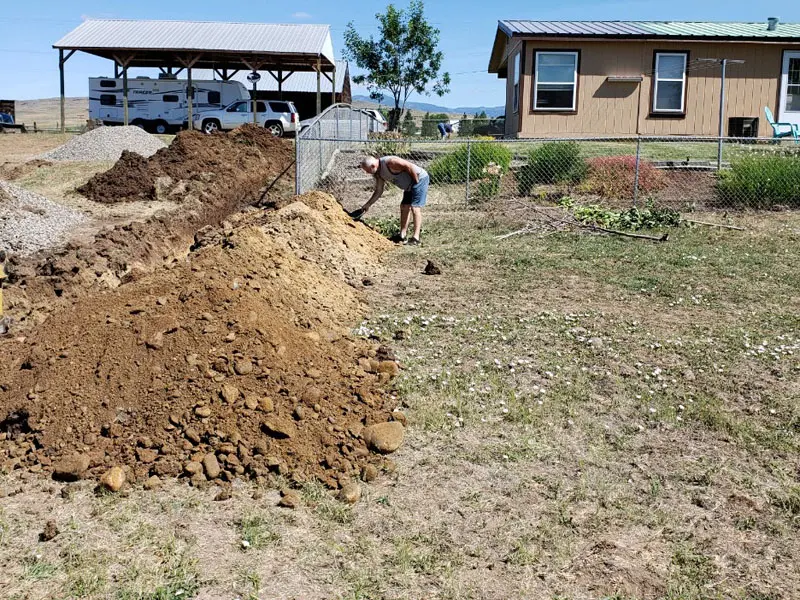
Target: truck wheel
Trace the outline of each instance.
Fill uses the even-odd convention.
[[[204,121],[203,120],[202,130],[207,134],[212,134],[218,132],[220,129],[220,122],[215,119],[209,119]]]
[[[155,122],[154,129],[154,133],[162,135],[169,133],[169,124],[164,121],[159,120]]]
[[[265,128],[275,137],[282,137],[284,133],[283,125],[278,121],[270,121],[265,124]]]

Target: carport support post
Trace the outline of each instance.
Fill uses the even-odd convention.
[[[321,57],[318,57],[316,69],[317,86],[316,99],[316,112],[317,116],[321,114],[322,110],[321,105]]]
[[[123,122],[124,126],[129,126],[129,115],[128,92],[128,73],[127,60],[123,66],[122,70],[123,82]]]
[[[61,133],[65,133],[65,63],[76,51],[72,50],[65,56],[63,49],[59,49],[59,62],[60,84],[60,121],[61,119],[60,127]]]
[[[336,104],[336,68],[334,64],[334,69],[332,75],[331,81],[332,85],[332,105]]]
[[[192,131],[193,125],[193,96],[192,67],[188,65],[187,70],[187,96],[188,118],[187,129]]]

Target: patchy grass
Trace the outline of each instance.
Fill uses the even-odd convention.
[[[791,600],[800,588],[797,458],[800,447],[800,319],[798,315],[800,216],[790,212],[734,217],[746,232],[693,228],[674,229],[664,245],[574,233],[495,239],[520,224],[441,206],[426,225],[424,247],[398,249],[387,272],[371,289],[374,314],[357,329],[394,347],[405,367],[390,392],[410,419],[406,443],[351,508],[317,484],[302,487],[302,506],[294,511],[277,508],[278,493],[238,481],[231,500],[214,503],[215,489],[200,491],[172,482],[156,493],[133,490],[129,496],[95,496],[88,485],[66,499],[51,481],[21,483],[15,473],[0,480],[0,570],[0,586],[9,598],[226,598],[445,599],[510,598],[649,600]],[[36,536],[47,519],[55,519],[62,533],[51,542],[39,543]],[[441,276],[421,276],[427,258],[442,266]]]

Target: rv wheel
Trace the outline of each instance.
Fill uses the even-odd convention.
[[[154,130],[156,134],[160,134],[162,135],[168,133],[169,129],[168,123],[164,121],[157,121],[154,126]]]
[[[129,124],[132,126],[134,126],[144,130],[146,130],[146,125],[145,121],[138,119],[136,119]]]

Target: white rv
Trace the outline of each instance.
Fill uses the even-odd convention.
[[[128,93],[129,123],[155,133],[164,133],[188,125],[187,81],[174,78],[161,78],[137,77],[128,79]],[[123,82],[121,78],[99,78],[89,78],[89,119],[102,121],[106,125],[120,125],[124,122],[123,105]],[[193,109],[195,114],[223,108],[235,101],[249,99],[250,94],[243,84],[237,81],[193,81],[194,94]]]

